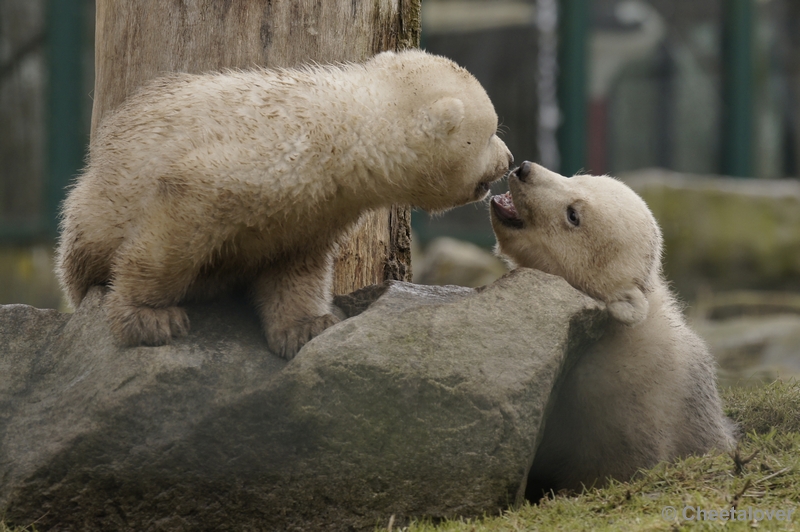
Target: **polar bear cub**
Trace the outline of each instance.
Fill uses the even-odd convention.
[[[485,198],[490,184],[507,173],[513,158],[496,133],[497,115],[485,91],[472,75],[448,59],[417,51],[381,53],[363,64],[272,70],[264,69],[195,75],[177,73],[151,82],[102,122],[90,145],[89,161],[64,203],[56,270],[72,305],[78,306],[91,285],[106,284],[111,290],[104,302],[112,331],[123,345],[159,345],[188,333],[189,321],[179,304],[187,299],[207,297],[238,285],[248,287],[259,313],[270,350],[291,359],[304,343],[338,320],[331,313],[332,262],[337,241],[353,227],[365,211],[394,204],[410,204],[434,212]]]
[[[569,179],[526,161],[509,176],[510,192],[491,199],[491,218],[500,253],[519,265],[561,276],[576,288],[606,303],[612,321],[601,341],[589,348],[565,375],[546,422],[542,439],[529,475],[528,496],[536,499],[544,489],[578,489],[609,478],[628,479],[638,470],[663,461],[716,448],[727,449],[734,445],[733,425],[723,414],[716,386],[715,361],[701,339],[689,329],[661,273],[662,238],[660,228],[644,201],[622,182],[606,176],[579,175]]]

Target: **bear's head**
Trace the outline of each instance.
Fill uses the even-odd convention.
[[[624,183],[607,176],[578,175],[568,178],[526,161],[509,176],[510,193],[492,197],[491,203],[491,220],[498,244],[498,251],[518,265],[537,269],[562,277],[574,287],[606,303],[611,315],[623,324],[635,325],[647,316],[649,306],[647,296],[659,280],[661,273],[662,236],[658,224],[644,201]]]
[[[405,125],[405,143],[414,158],[406,170],[416,176],[407,192],[409,203],[429,211],[439,211],[486,198],[490,184],[507,174],[513,162],[513,157],[503,141],[497,136],[498,118],[492,103],[480,83],[466,70],[449,59],[415,50],[399,53],[385,52],[372,58],[368,64],[380,68],[384,73],[393,93],[389,95],[396,113],[396,119]]]

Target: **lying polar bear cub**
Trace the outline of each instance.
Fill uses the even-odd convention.
[[[104,302],[112,331],[122,345],[160,345],[188,333],[189,321],[180,304],[188,299],[207,298],[238,285],[250,289],[272,352],[291,359],[305,343],[338,320],[331,313],[332,265],[336,246],[367,210],[405,203],[436,212],[486,197],[490,183],[506,175],[513,158],[496,134],[497,114],[483,87],[471,74],[448,59],[418,51],[384,52],[362,64],[272,70],[264,69],[204,74],[174,74],[152,81],[104,120],[91,141],[88,164],[64,203],[57,263],[58,276],[73,306],[78,306],[92,284],[107,284],[111,290]]]
[[[553,405],[529,476],[527,496],[538,499],[543,490],[576,489],[610,477],[623,480],[661,461],[718,448],[727,449],[734,445],[733,427],[722,411],[716,385],[714,360],[701,339],[689,329],[661,274],[662,237],[658,224],[644,201],[623,183],[612,178],[583,175],[567,178],[527,161],[509,176],[510,193],[491,198],[491,217],[500,252],[518,265],[561,276],[576,288],[606,303],[612,322],[604,337],[584,354],[567,373]]]

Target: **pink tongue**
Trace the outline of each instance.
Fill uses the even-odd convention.
[[[510,218],[518,218],[518,214],[516,209],[510,192],[501,195],[497,195],[492,197],[492,201]]]

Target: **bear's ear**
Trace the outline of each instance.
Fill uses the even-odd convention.
[[[465,106],[461,100],[453,97],[443,97],[426,108],[423,113],[423,129],[426,133],[443,137],[449,135],[459,127],[463,120],[465,115]]]
[[[608,310],[612,317],[622,323],[631,326],[638,324],[646,318],[649,310],[649,305],[648,301],[641,290],[637,288],[633,288],[618,293],[606,301]]]

